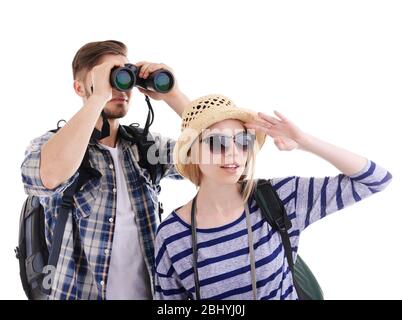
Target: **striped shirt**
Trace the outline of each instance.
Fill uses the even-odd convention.
[[[360,172],[352,176],[342,174],[332,177],[317,178],[291,177],[271,179],[271,183],[278,194],[292,223],[289,233],[294,256],[296,259],[300,233],[312,223],[330,214],[384,189],[392,179],[391,174],[373,162],[368,161],[367,166]],[[198,245],[198,265],[200,284],[201,299],[240,299],[249,300],[253,299],[250,269],[250,262],[245,211],[239,218],[228,224],[215,228],[197,229]],[[155,299],[195,299],[190,225],[183,221],[174,210],[160,225],[157,232],[155,248]],[[248,203],[252,227],[256,269],[257,299],[274,299],[293,300],[298,298],[293,283],[280,235],[263,218],[255,200],[250,199]]]
[[[97,170],[103,175],[99,178],[93,178],[85,184],[74,196],[74,209],[67,221],[57,266],[53,275],[52,290],[48,299],[67,299],[71,300],[84,299],[105,299],[107,285],[116,215],[116,176],[113,160],[109,151],[95,140],[91,139],[88,146],[90,166]],[[166,162],[161,163],[155,185],[153,184],[149,172],[138,165],[139,157],[137,146],[130,140],[124,139],[123,127],[120,127],[118,136],[119,140],[118,146],[122,155],[122,163],[123,173],[126,179],[130,202],[135,213],[134,218],[138,227],[141,250],[143,254],[152,288],[154,257],[154,243],[158,220],[158,206],[159,182],[164,176],[181,180],[172,163],[171,156],[175,141],[152,134],[161,156],[167,155]],[[21,167],[22,177],[26,194],[38,196],[44,209],[46,241],[49,249],[53,238],[53,230],[57,215],[61,207],[62,192],[78,177],[77,173],[53,190],[47,189],[42,183],[39,173],[41,147],[51,138],[54,133],[49,132],[32,141],[26,151],[24,160]]]

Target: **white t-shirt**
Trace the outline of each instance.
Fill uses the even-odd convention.
[[[140,246],[138,227],[136,223],[135,213],[131,204],[128,192],[126,180],[120,159],[122,158],[121,151],[117,146],[113,148],[103,145],[110,152],[113,159],[116,176],[117,201],[115,225],[108,278],[106,292],[106,300],[128,299],[152,299],[151,287],[148,273]]]

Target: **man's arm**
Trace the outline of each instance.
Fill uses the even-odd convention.
[[[167,96],[164,100],[177,114],[181,117],[184,110],[186,106],[187,106],[191,103],[190,102],[189,98],[180,91],[178,90],[177,92],[173,92],[172,94]]]
[[[93,89],[93,93],[88,99],[85,105],[42,147],[40,158],[40,177],[44,186],[49,189],[53,189],[71,177],[78,169],[84,156],[87,147],[92,133],[98,119],[106,103],[111,99],[112,93],[112,89],[108,80],[111,69],[116,65],[121,65],[117,62],[111,61],[94,67],[91,71]]]

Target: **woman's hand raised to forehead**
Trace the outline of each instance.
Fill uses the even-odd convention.
[[[272,137],[277,148],[282,151],[289,151],[299,147],[299,142],[303,137],[304,133],[295,125],[288,119],[277,111],[273,111],[276,117],[265,114],[261,112],[258,113],[258,117],[252,122],[246,123],[245,125],[248,129],[252,129],[263,132],[269,136]]]

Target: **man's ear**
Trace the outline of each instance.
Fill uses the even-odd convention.
[[[86,96],[85,91],[85,89],[83,81],[78,80],[74,80],[73,85],[75,91],[77,95],[78,95],[83,98]]]

